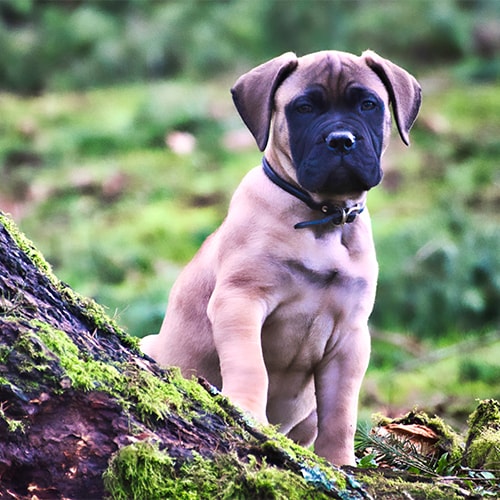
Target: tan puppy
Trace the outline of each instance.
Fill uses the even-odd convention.
[[[143,338],[142,350],[163,365],[179,365],[184,375],[199,374],[221,389],[231,400],[260,421],[277,424],[283,432],[305,446],[315,441],[315,451],[335,464],[354,464],[353,437],[355,431],[359,390],[369,359],[370,341],[367,323],[374,301],[378,270],[368,212],[365,208],[366,192],[381,181],[380,158],[387,144],[391,130],[390,105],[402,140],[408,144],[408,134],[420,107],[420,88],[415,79],[402,69],[368,50],[361,57],[329,50],[300,58],[289,52],[250,71],[239,79],[232,90],[236,107],[264,154],[263,165],[248,172],[233,196],[227,217],[219,229],[211,235],[174,284],[160,334]]]

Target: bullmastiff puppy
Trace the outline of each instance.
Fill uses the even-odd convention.
[[[234,194],[225,221],[208,239],[180,275],[171,292],[166,314],[160,333],[142,339],[142,350],[162,365],[178,365],[185,376],[204,376],[234,403],[263,423],[277,424],[282,432],[302,445],[312,444],[317,453],[337,465],[355,463],[353,446],[359,390],[369,360],[370,340],[367,322],[374,303],[378,269],[366,201],[367,191],[382,181],[381,158],[390,137],[392,108],[395,124],[404,143],[409,144],[409,131],[421,106],[420,87],[416,80],[403,69],[369,50],[358,56],[336,51],[324,51],[300,57],[288,52],[259,66],[240,77],[232,89],[235,106],[264,154],[262,165],[248,172]]]

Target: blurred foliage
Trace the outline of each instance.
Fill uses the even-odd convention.
[[[417,148],[420,156],[414,169],[406,167],[404,182],[408,186],[398,194],[411,199],[398,200],[393,206],[398,208],[399,227],[391,226],[386,233],[382,227],[377,239],[377,251],[380,263],[380,274],[377,301],[372,319],[379,328],[409,331],[421,337],[439,338],[453,332],[498,328],[500,321],[500,241],[498,210],[500,203],[500,173],[498,167],[498,159],[500,152],[500,96],[497,85],[473,87],[473,92],[465,86],[456,86],[427,94],[421,120],[414,130],[412,147]],[[444,118],[446,132],[435,133],[432,123]]]
[[[26,93],[90,87],[113,83],[187,75],[198,79],[241,68],[245,68],[289,50],[302,54],[327,48],[359,52],[369,47],[413,69],[467,60],[461,71],[461,75],[491,78],[500,75],[498,25],[490,20],[500,19],[500,3],[496,0],[407,0],[403,2],[392,0],[167,0],[163,1],[131,0],[86,2],[73,0],[1,0],[0,5],[0,44],[2,51],[0,62],[0,85],[4,88]]]
[[[400,356],[390,364],[372,366],[363,387],[361,400],[362,420],[370,421],[370,410],[383,407],[392,409],[394,414],[398,414],[401,409],[417,408],[447,416],[447,421],[458,429],[465,429],[467,416],[474,410],[478,399],[500,398],[500,387],[498,383],[500,372],[498,361],[500,354],[500,332],[477,332],[466,334],[462,332],[454,336],[447,335],[443,338],[417,342],[415,338],[401,335],[399,339]],[[376,357],[385,356],[386,346],[380,344],[380,339],[394,335],[380,332],[375,338],[373,353]],[[396,350],[396,345],[393,341],[392,348]]]
[[[439,213],[429,214],[426,220],[417,220],[409,227],[379,240],[377,248],[382,267],[379,280],[377,304],[372,319],[378,327],[393,330],[405,329],[421,337],[438,337],[454,331],[466,331],[496,327],[500,320],[500,260],[498,255],[500,247],[500,234],[494,225],[475,225],[467,215],[467,211],[447,206]]]

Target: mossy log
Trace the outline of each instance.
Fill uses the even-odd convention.
[[[388,498],[430,498],[460,498],[469,496],[459,487],[449,483],[418,479],[381,471],[371,472],[334,468],[309,451],[295,445],[271,428],[258,428],[204,380],[184,380],[176,369],[164,370],[138,351],[138,342],[124,332],[91,300],[83,298],[55,277],[44,259],[6,216],[0,215],[0,498],[31,499],[97,499],[104,498],[125,499],[284,498]]]

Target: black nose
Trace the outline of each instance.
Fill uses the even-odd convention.
[[[351,132],[347,131],[336,131],[331,133],[325,138],[326,142],[329,149],[335,152],[344,154],[350,152],[355,148],[356,144],[356,138]]]

